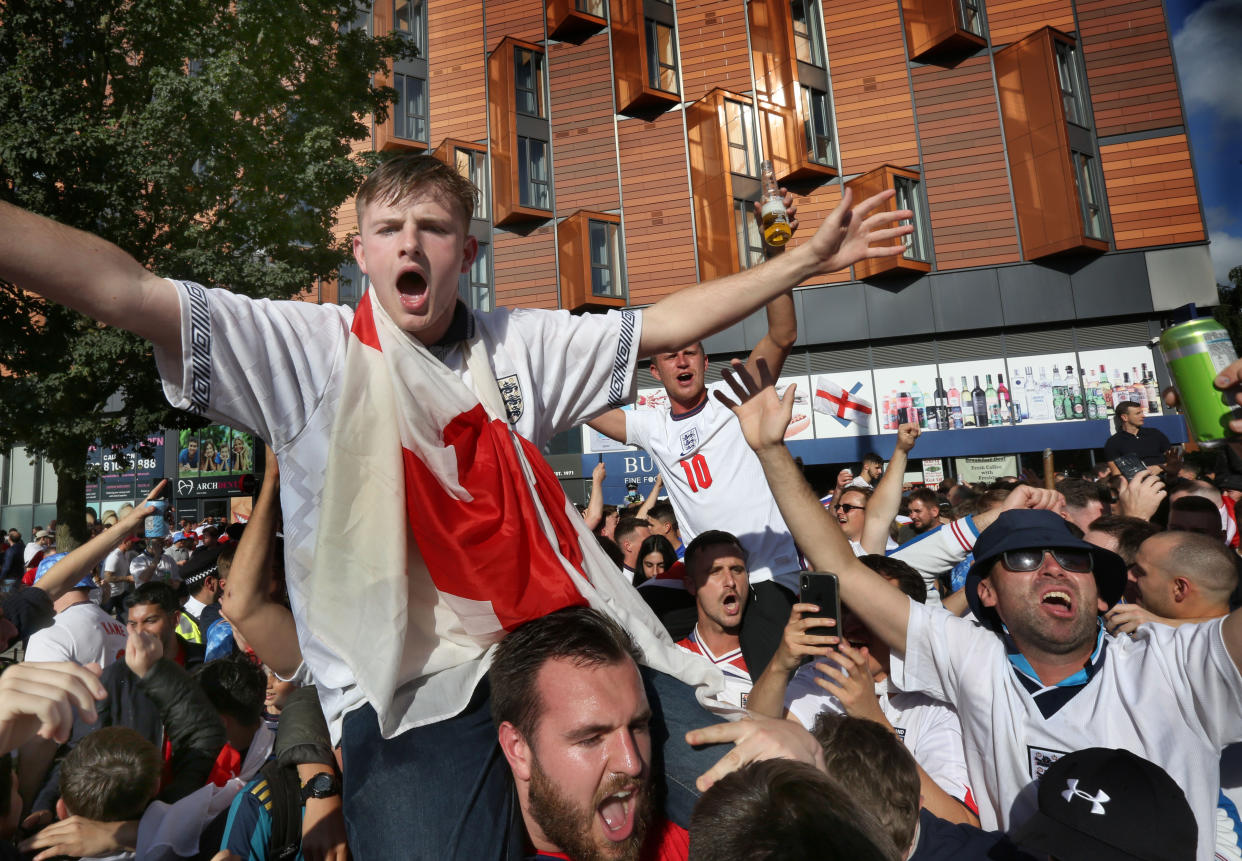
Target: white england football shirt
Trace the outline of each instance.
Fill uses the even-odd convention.
[[[318,688],[334,741],[339,740],[342,715],[365,702],[346,664],[309,632],[306,622],[307,580],[314,552],[331,430],[338,409],[350,407],[350,395],[342,386],[345,351],[354,312],[346,306],[252,299],[222,290],[174,280],[181,300],[182,333],[180,353],[155,352],[168,402],[254,434],[272,445],[280,464],[288,592],[303,655]],[[477,383],[503,387],[513,429],[541,449],[556,434],[631,400],[642,313],[627,311],[572,316],[566,311],[502,310],[469,316],[484,344],[496,379]],[[431,350],[469,386],[471,382],[462,350]],[[344,524],[324,524],[327,529],[342,528]]]
[[[973,807],[975,803],[970,789],[964,753],[960,720],[952,707],[921,694],[891,690],[887,679],[875,684],[879,704],[884,714],[916,761],[945,792]],[[812,731],[819,713],[845,714],[845,710],[839,699],[815,683],[814,664],[828,659],[822,658],[799,667],[786,690],[785,708],[808,729]]]
[[[796,547],[771,493],[758,458],[746,442],[733,413],[714,399],[712,392],[725,386],[721,382],[708,387],[708,398],[699,408],[675,418],[667,408],[652,410],[626,410],[626,443],[643,447],[658,464],[669,499],[675,511],[683,542],[688,545],[699,533],[709,530],[723,530],[736,536],[747,551],[750,582],[757,583],[801,570]],[[796,582],[785,582],[796,590]]]
[[[1221,634],[1221,620],[1175,628],[1151,624],[1141,626],[1133,637],[1104,638],[1086,683],[1046,717],[1036,698],[1058,690],[1046,688],[1033,695],[1017,676],[1001,637],[981,625],[911,601],[904,664],[893,666],[892,683],[903,690],[921,692],[954,705],[960,717],[970,783],[976,794],[983,829],[1007,831],[1021,824],[1036,810],[1037,777],[1063,754],[1090,747],[1124,748],[1163,767],[1184,791],[1198,822],[1198,858],[1212,858],[1222,748],[1242,740],[1242,676],[1226,651]]]
[[[94,662],[105,668],[124,654],[127,640],[125,627],[95,604],[88,601],[67,608],[56,615],[53,625],[37,632],[31,636],[25,655],[25,661],[70,661],[80,664]]]
[[[746,708],[748,696],[753,686],[753,682],[740,647],[726,652],[720,655],[715,655],[700,637],[697,624],[691,634],[677,643],[678,646],[699,656],[721,669],[724,676],[724,690],[715,698],[723,704],[739,708]]]

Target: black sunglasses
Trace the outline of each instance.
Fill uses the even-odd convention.
[[[1045,554],[1051,554],[1056,563],[1066,571],[1077,573],[1090,573],[1093,569],[1093,560],[1090,551],[1080,549],[1050,548],[1033,548],[1009,551],[1001,554],[1002,563],[1006,569],[1016,572],[1028,572],[1036,570],[1042,565]]]
[[[848,514],[850,512],[854,510],[864,511],[866,506],[860,506],[851,504],[841,503],[833,506],[834,511],[843,511]]]

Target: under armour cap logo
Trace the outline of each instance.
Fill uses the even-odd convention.
[[[1091,814],[1101,815],[1105,813],[1104,803],[1111,799],[1102,789],[1094,796],[1077,788],[1079,782],[1078,779],[1067,779],[1067,790],[1061,793],[1062,797],[1068,802],[1076,796],[1092,802]]]

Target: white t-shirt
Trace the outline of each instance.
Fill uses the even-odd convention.
[[[955,798],[973,805],[974,801],[970,788],[964,753],[960,720],[952,707],[919,693],[907,693],[891,689],[886,679],[875,683],[877,697],[882,711],[916,761],[943,790]],[[818,715],[825,711],[835,714],[844,714],[845,710],[839,699],[817,684],[814,665],[829,659],[821,658],[798,668],[786,690],[784,707],[809,730],[813,730]]]
[[[173,558],[166,553],[162,553],[158,562],[152,567],[153,558],[148,552],[143,552],[132,559],[129,566],[129,572],[134,579],[135,587],[143,585],[151,580],[168,583],[173,580],[179,580],[179,568]]]
[[[348,666],[310,632],[306,623],[307,585],[318,527],[331,430],[339,408],[349,405],[349,394],[342,389],[345,354],[353,312],[349,307],[292,301],[257,300],[187,282],[175,282],[181,301],[182,332],[180,353],[155,352],[169,403],[257,435],[271,444],[280,462],[288,592],[304,659],[316,683],[334,741],[339,740],[342,715],[365,702]],[[622,311],[574,316],[565,311],[503,310],[471,315],[471,325],[477,327],[496,378],[479,384],[504,386],[513,429],[541,449],[553,436],[632,398],[642,313]],[[431,350],[468,385],[472,384],[461,349]]]
[[[1212,858],[1222,748],[1242,740],[1242,676],[1224,648],[1220,621],[1177,627],[1143,624],[1132,637],[1104,638],[1103,654],[1088,682],[1047,719],[1012,667],[1001,637],[981,625],[911,601],[904,664],[893,666],[892,683],[903,690],[921,692],[954,705],[960,717],[970,783],[976,794],[983,829],[1007,831],[1022,824],[1036,809],[1036,779],[1047,766],[1066,753],[1090,747],[1124,748],[1161,766],[1184,791],[1199,824],[1198,858]]]
[[[120,547],[116,547],[108,554],[103,564],[103,572],[105,576],[129,576],[130,566],[133,559],[137,554],[132,551],[124,550]],[[119,580],[109,584],[111,596],[123,594],[133,588],[133,584],[129,581]]]
[[[748,696],[753,686],[753,681],[747,668],[741,648],[730,650],[720,655],[715,655],[700,637],[696,623],[695,628],[684,640],[678,641],[677,645],[697,655],[721,669],[724,676],[724,689],[716,698],[720,703],[739,708],[746,708]]]
[[[674,417],[667,408],[655,410],[626,410],[626,443],[643,447],[658,464],[686,546],[701,532],[716,529],[735,534],[747,552],[750,581],[756,583],[801,570],[795,544],[773,498],[757,456],[746,442],[733,413],[717,401],[711,393],[726,384],[718,383],[709,386],[706,401],[692,412]]]
[[[31,635],[25,654],[25,661],[72,661],[79,664],[94,662],[104,668],[124,655],[127,639],[125,626],[95,604],[88,601],[68,607],[56,615],[53,625]]]

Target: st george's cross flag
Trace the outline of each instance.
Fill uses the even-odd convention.
[[[814,379],[813,406],[815,411],[835,417],[843,426],[850,422],[863,426],[869,425],[873,410],[872,404],[857,394],[862,388],[862,382],[856,382],[850,389],[846,389],[825,375],[820,375]]]

